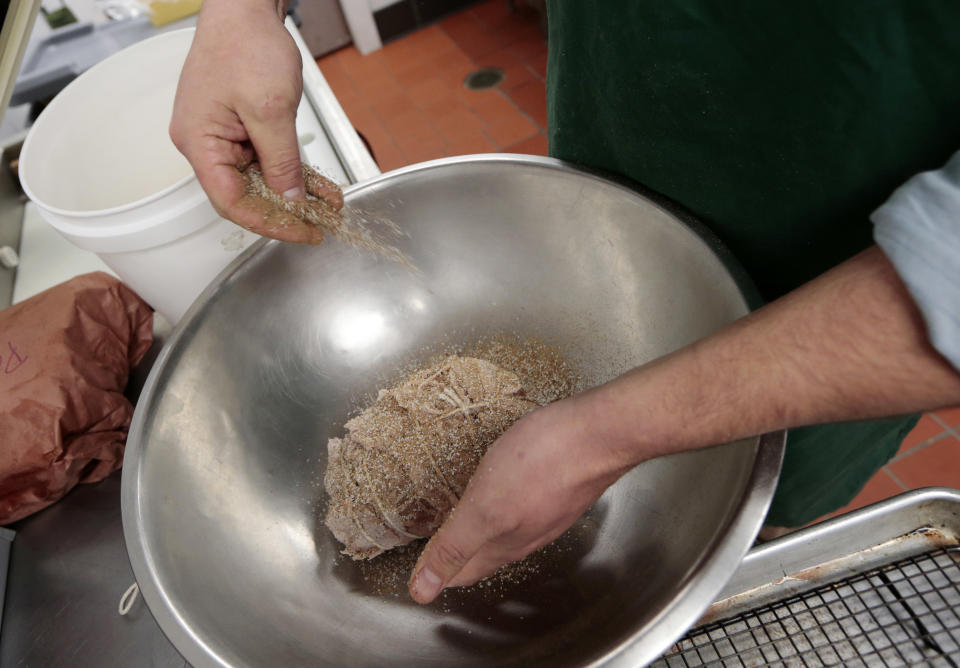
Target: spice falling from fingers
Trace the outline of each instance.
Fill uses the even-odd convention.
[[[387,236],[395,238],[404,235],[399,227],[390,221],[372,218],[344,204],[344,199],[341,187],[306,164],[302,165],[306,196],[304,200],[289,200],[267,186],[259,166],[255,162],[239,171],[244,180],[246,193],[241,202],[242,206],[255,210],[264,219],[266,231],[299,226],[308,226],[312,233],[305,238],[310,243],[319,244],[328,233],[338,240],[360,250],[374,253],[415,271],[413,264],[400,250],[386,241],[372,228],[375,223],[385,230]]]

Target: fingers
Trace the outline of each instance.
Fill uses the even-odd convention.
[[[250,148],[211,133],[204,134],[200,128],[183,123],[181,115],[170,124],[169,135],[175,146],[184,156],[190,164],[197,176],[198,180],[214,206],[221,214],[230,209],[244,194],[244,182],[233,165],[241,163],[252,154]]]
[[[430,603],[459,574],[486,541],[487,537],[483,531],[483,527],[471,522],[466,514],[458,514],[454,511],[437,533],[431,538],[418,561],[409,585],[411,596],[421,604]]]
[[[448,587],[461,587],[470,586],[487,577],[492,575],[503,566],[523,559],[533,552],[559,537],[564,531],[554,530],[545,533],[531,540],[524,541],[525,537],[517,532],[506,533],[499,537],[488,541],[446,585]]]
[[[264,228],[268,225],[268,212],[262,207],[251,205],[246,194],[246,182],[234,164],[250,160],[251,154],[250,150],[226,141],[208,138],[207,146],[198,148],[196,143],[186,142],[178,146],[193,166],[199,182],[219,215],[257,233],[269,235]]]
[[[305,164],[303,169],[304,173],[306,190],[309,194],[325,201],[335,211],[342,209],[344,203],[343,194],[339,186],[331,180],[327,178]]]
[[[470,586],[491,575],[505,564],[510,563],[513,559],[501,556],[491,556],[489,550],[483,549],[473,556],[455,577],[451,579],[447,585],[449,587],[463,587]]]
[[[265,183],[259,164],[253,164],[242,172],[246,194],[239,204],[250,217],[240,223],[247,225],[256,232],[283,241],[302,243],[318,244],[323,240],[325,231],[335,231],[340,229],[341,215],[324,200],[309,200],[293,201],[285,199],[268,187]]]
[[[257,160],[252,146],[247,141],[242,145],[240,159],[235,166],[238,171],[243,172],[252,164]]]
[[[318,226],[306,223],[301,219],[290,213],[281,210],[268,201],[256,196],[245,195],[234,209],[240,214],[232,218],[236,222],[256,233],[281,241],[294,243],[319,244],[324,240],[324,230]]]
[[[302,200],[305,196],[305,188],[295,124],[296,116],[296,106],[278,99],[263,104],[255,113],[240,117],[246,128],[268,187],[290,200]]]

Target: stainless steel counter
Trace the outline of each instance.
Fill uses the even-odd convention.
[[[172,668],[183,668],[187,664],[162,633],[142,600],[138,600],[126,616],[119,616],[118,604],[124,592],[134,581],[124,545],[120,512],[120,472],[99,483],[79,486],[59,503],[13,526],[18,533],[13,543],[0,642],[0,665],[8,667],[106,666]]]
[[[0,246],[9,246],[15,250],[19,248],[21,237],[21,225],[24,213],[24,205],[20,191],[13,175],[8,166],[10,160],[19,147],[3,146],[0,150]],[[10,305],[12,301],[16,276],[16,267],[7,267],[0,265],[0,310]],[[18,137],[15,142],[20,142]]]

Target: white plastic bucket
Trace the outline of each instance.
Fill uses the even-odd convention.
[[[19,175],[26,194],[36,203],[44,219],[75,245],[97,254],[119,277],[173,324],[177,322],[197,296],[224,267],[258,237],[218,216],[188,164],[167,135],[178,78],[193,38],[193,28],[161,34],[120,51],[84,73],[58,94],[36,121],[24,143],[20,156]]]

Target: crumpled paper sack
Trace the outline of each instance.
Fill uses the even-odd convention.
[[[120,467],[134,406],[123,394],[130,370],[142,359],[152,343],[152,310],[133,291],[106,273],[98,272],[79,276],[0,312],[0,526],[16,521],[56,502],[79,482],[97,482]]]

